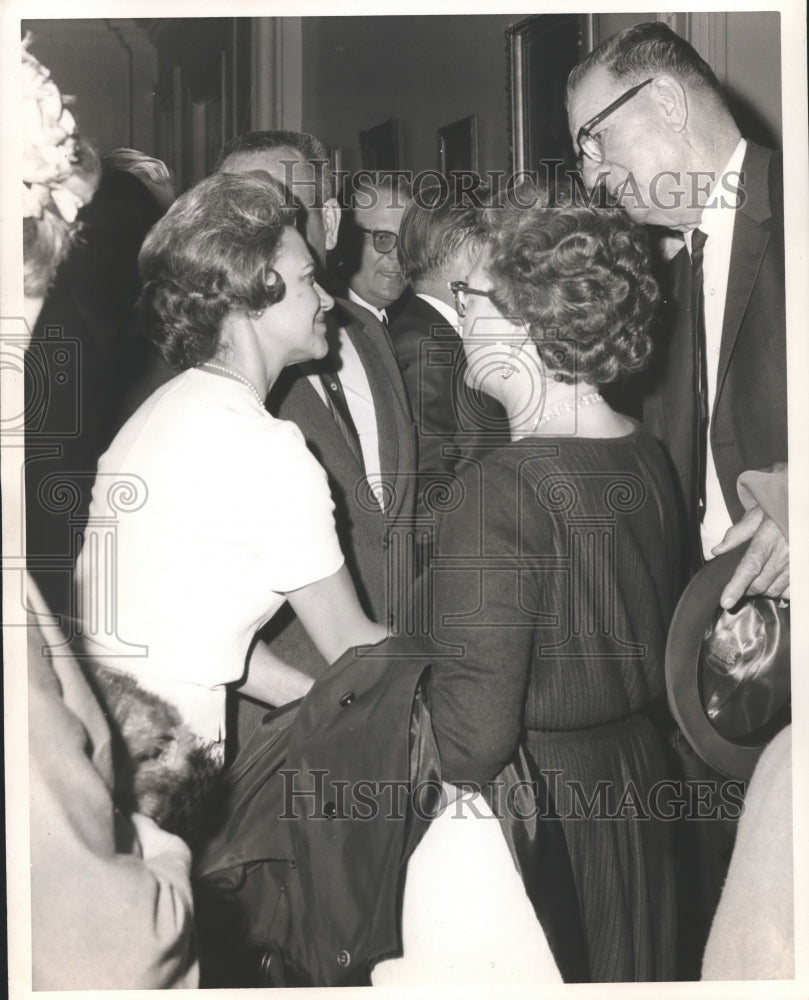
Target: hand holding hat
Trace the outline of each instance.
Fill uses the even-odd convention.
[[[670,706],[677,723],[697,753],[719,773],[748,779],[764,747],[790,719],[790,621],[788,604],[777,598],[789,595],[787,493],[787,467],[784,463],[769,472],[749,471],[739,477],[738,492],[747,512],[713,551],[717,555],[696,574],[682,596],[671,623],[666,652],[666,679]]]
[[[729,611],[721,609],[720,597],[743,558],[744,550],[736,549],[709,562],[695,576],[681,597],[672,621],[667,644],[665,667],[669,703],[676,722],[696,752],[714,769],[730,777],[749,778],[764,747],[790,719],[790,628],[789,607],[784,601],[762,596],[746,597]]]
[[[714,557],[726,553],[749,541],[749,545],[736,570],[722,593],[720,604],[725,609],[731,608],[745,595],[763,594],[770,597],[789,599],[788,464],[779,462],[770,470],[750,470],[740,475],[737,484],[739,497],[746,510],[742,519],[730,528],[721,543],[712,549]]]
[[[769,597],[789,598],[789,544],[776,522],[765,514],[761,507],[757,506],[747,511],[741,520],[730,528],[722,542],[712,550],[715,557],[727,552],[750,540],[733,576],[724,589],[720,599],[721,606],[729,610],[745,595],[763,594]]]

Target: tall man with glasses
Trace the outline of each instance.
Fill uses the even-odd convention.
[[[746,552],[720,599],[729,609],[745,594],[789,595],[789,541],[768,513],[774,495],[786,506],[787,428],[782,164],[780,155],[742,138],[713,71],[688,44],[661,22],[635,25],[607,39],[571,71],[567,87],[568,118],[586,187],[603,184],[634,221],[674,231],[666,239],[669,260],[660,274],[667,306],[661,338],[648,381],[642,385],[644,423],[666,444],[677,475],[691,530],[690,572],[705,560],[749,542]],[[679,949],[686,961],[681,973],[689,978],[699,976],[703,945],[718,898],[733,843],[714,820],[682,825],[683,898],[691,908],[682,921]],[[687,777],[717,779],[680,739],[676,742]],[[760,928],[757,945],[771,928]],[[767,500],[757,487],[767,482]]]
[[[400,585],[388,572],[389,552],[398,547],[413,516],[415,497],[415,438],[407,394],[388,336],[376,317],[354,302],[336,297],[336,307],[328,314],[330,353],[323,363],[287,367],[274,386],[266,405],[274,415],[297,423],[316,458],[326,468],[335,508],[335,523],[343,552],[362,606],[370,617],[395,629]],[[234,173],[263,169],[286,186],[300,205],[299,223],[317,264],[324,270],[327,252],[335,246],[342,211],[332,193],[332,182],[325,149],[317,138],[307,133],[276,130],[250,132],[236,138],[220,153],[218,170]],[[278,656],[315,677],[324,672],[326,664],[298,620],[291,615],[287,620],[273,619],[263,637]],[[238,703],[238,742],[243,743],[267,710],[241,697]]]
[[[732,607],[744,593],[789,596],[789,542],[757,503],[745,510],[736,490],[740,474],[787,462],[785,313],[782,157],[742,138],[713,72],[690,45],[661,23],[639,24],[609,38],[574,68],[568,80],[567,98],[570,132],[577,145],[585,186],[603,184],[634,221],[675,231],[666,244],[676,252],[662,277],[674,306],[644,402],[644,420],[669,448],[695,540],[691,571],[704,560],[750,541],[746,554],[722,596],[723,607]]]

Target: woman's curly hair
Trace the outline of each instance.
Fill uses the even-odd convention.
[[[144,328],[171,367],[179,371],[199,365],[215,356],[223,321],[230,312],[259,312],[282,299],[286,289],[281,276],[272,268],[285,225],[294,225],[296,210],[286,191],[265,172],[258,171],[239,175],[217,174],[205,179],[176,200],[164,217],[149,231],[138,258],[143,287],[139,302]]]
[[[490,298],[503,315],[525,323],[546,367],[566,383],[583,381],[600,386],[645,368],[653,348],[649,331],[659,298],[657,285],[649,272],[648,242],[644,230],[630,221],[621,209],[589,207],[574,202],[569,195],[527,181],[506,195],[499,206],[486,212],[491,254],[488,268],[494,290]]]

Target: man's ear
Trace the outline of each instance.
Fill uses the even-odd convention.
[[[688,99],[686,91],[682,83],[671,75],[663,74],[654,78],[650,88],[651,96],[657,105],[667,126],[673,131],[680,132],[685,128],[688,120]]]
[[[321,210],[327,250],[332,250],[336,245],[341,216],[341,209],[338,201],[334,198],[330,198],[325,201]]]

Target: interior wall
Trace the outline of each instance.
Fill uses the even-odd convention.
[[[403,168],[414,170],[437,167],[437,128],[474,113],[479,117],[480,171],[509,169],[506,28],[525,18],[525,14],[418,17],[310,17],[302,19],[302,127],[320,137],[327,146],[342,148],[344,169],[353,170],[361,166],[358,132],[394,117],[402,120],[404,133]],[[781,146],[780,17],[775,12],[730,12],[717,14],[712,30],[725,62],[720,74],[742,129],[750,137],[769,145]],[[636,23],[665,18],[678,30],[688,32],[690,14],[604,13],[593,17],[596,42]],[[698,49],[703,45],[704,29],[693,37]],[[711,61],[710,51],[700,52]]]
[[[352,170],[361,167],[358,132],[394,117],[402,120],[404,132],[404,168],[416,171],[438,167],[437,128],[470,115],[478,114],[480,170],[507,170],[508,164],[506,50],[505,30],[526,15],[511,15],[408,17],[336,17],[303,19],[303,127],[319,136],[326,145],[342,148],[344,169]]]
[[[507,170],[509,165],[506,28],[524,18],[525,14],[284,18],[296,31],[285,31],[283,78],[283,125],[311,130],[329,146],[342,148],[345,169],[360,167],[359,132],[393,117],[402,119],[404,130],[404,168],[415,170],[438,167],[437,129],[472,114],[478,114],[480,170]],[[35,36],[33,51],[51,71],[62,92],[77,95],[77,113],[82,128],[102,151],[126,144],[154,153],[153,91],[157,80],[157,52],[143,29],[130,19],[25,20]],[[677,28],[687,28],[689,17],[715,17],[714,42],[724,61],[723,81],[744,132],[759,141],[779,147],[781,138],[780,16],[775,12],[732,12],[709,15],[634,13],[598,14],[595,18],[596,41],[642,20],[675,19]],[[198,31],[221,35],[216,21],[198,19]]]
[[[657,20],[660,15],[653,13],[604,13],[595,15],[595,43],[599,44],[613,34],[626,29],[634,24]]]
[[[61,92],[76,97],[75,113],[82,131],[102,153],[118,147],[133,147],[152,154],[154,150],[154,117],[152,93],[157,79],[157,53],[145,33],[130,19],[78,19],[24,20],[21,25],[35,36],[30,50],[50,71]]]
[[[614,33],[645,21],[664,20],[676,31],[688,37],[701,56],[712,66],[725,90],[731,110],[744,135],[772,148],[780,148],[782,144],[782,118],[780,13],[772,11],[730,11],[724,12],[659,14],[651,13],[614,13],[597,15],[594,34],[597,42],[602,41]]]
[[[743,134],[767,146],[782,148],[781,35],[781,17],[777,11],[742,12],[726,14],[726,78],[724,82],[730,106]]]

